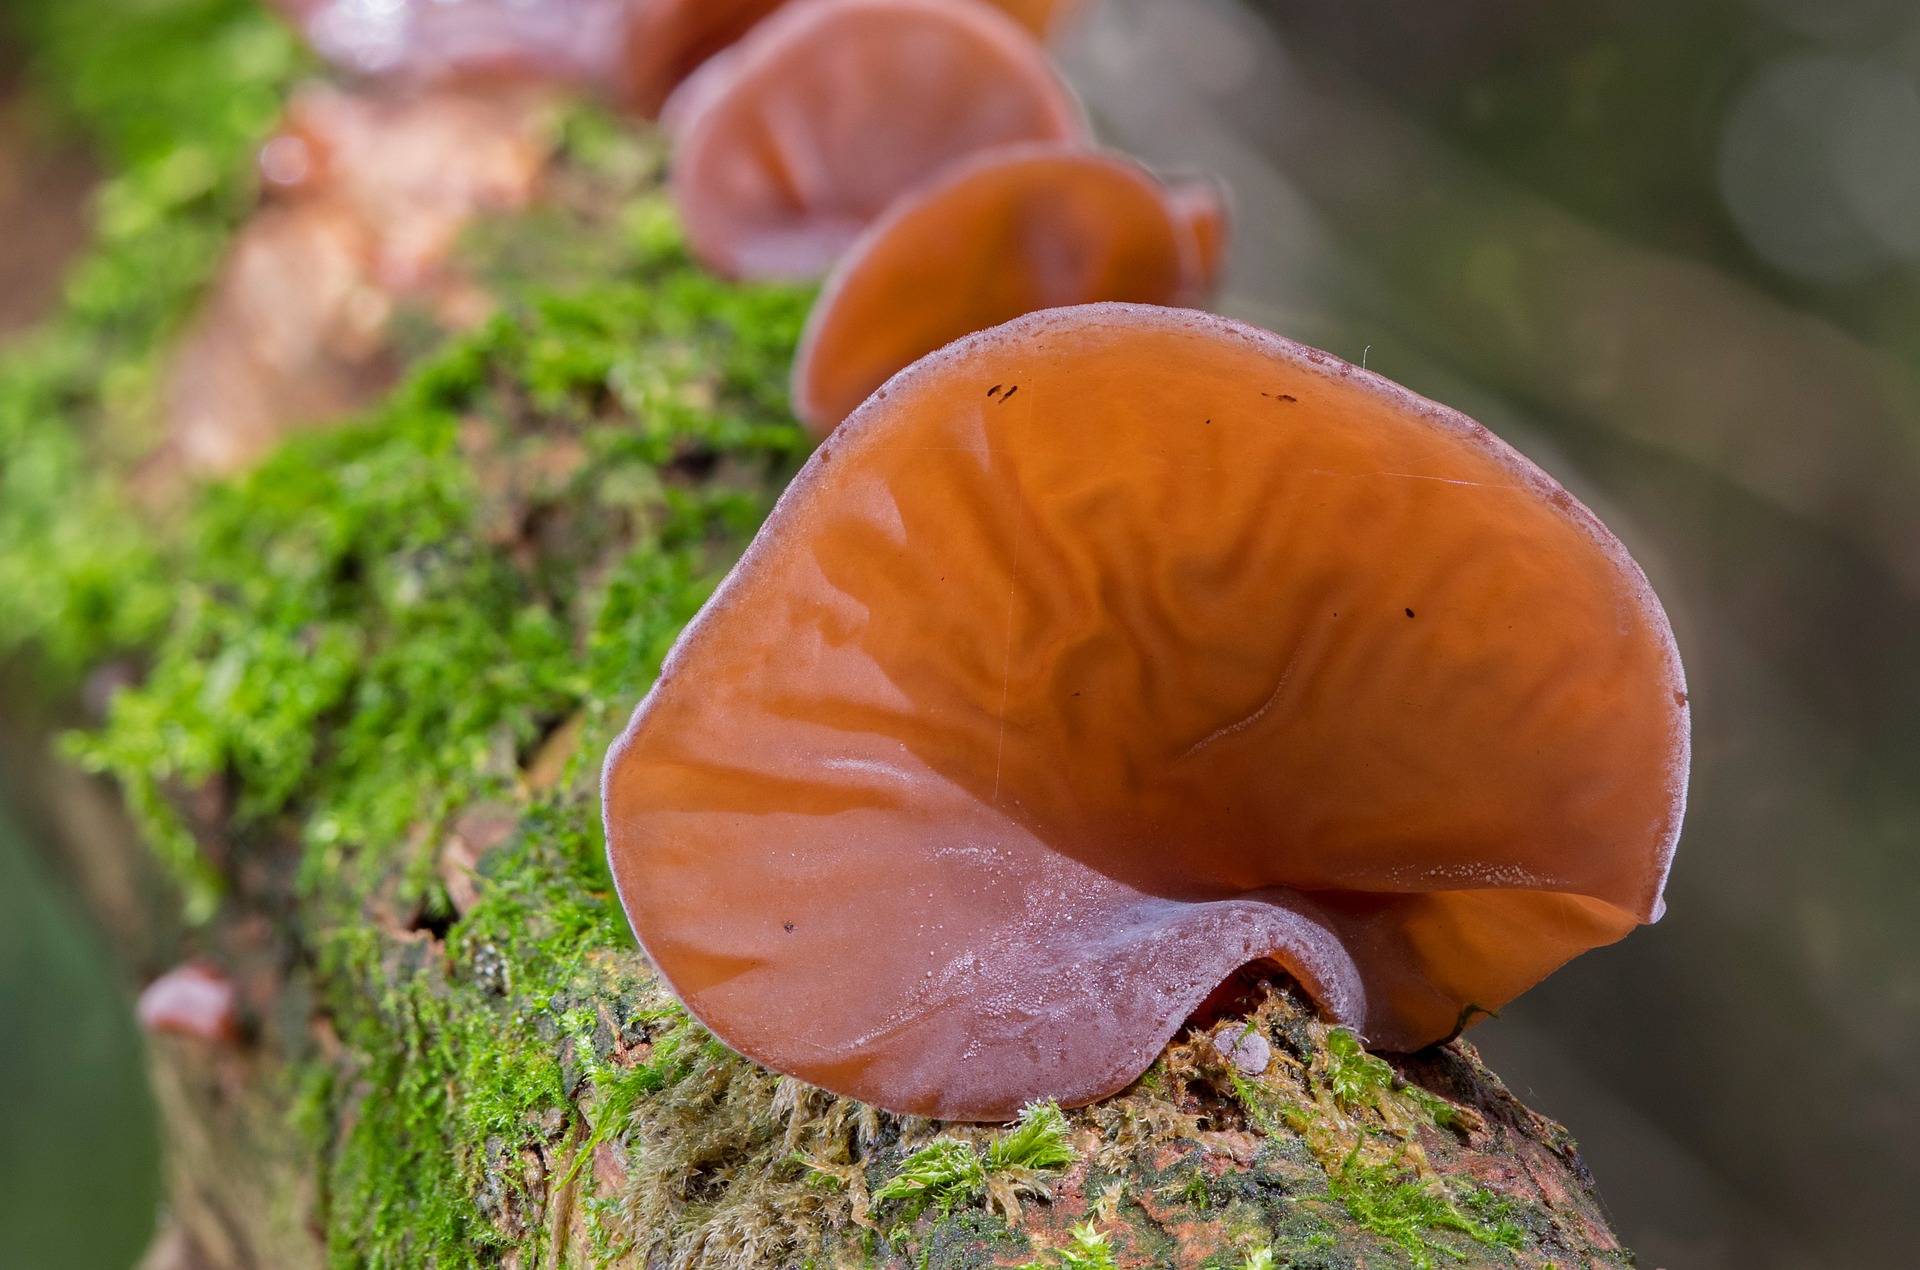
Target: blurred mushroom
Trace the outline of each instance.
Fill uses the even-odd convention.
[[[610,87],[622,70],[622,36],[631,0],[272,0],[323,57],[348,72],[434,85],[476,79],[521,79]]]
[[[190,963],[177,967],[156,979],[141,993],[135,1014],[142,1028],[150,1033],[178,1035],[221,1044],[237,1044],[243,1038],[232,984],[222,975],[206,966]]]
[[[1001,13],[970,0],[804,0],[787,6],[692,76],[666,105],[665,120],[678,145],[670,183],[695,256],[726,276],[817,277],[895,198],[958,159],[993,146],[1028,140],[1078,140],[1086,134],[1080,108],[1034,39]]]
[[[1043,40],[1058,35],[1084,6],[1084,0],[988,0]]]
[[[1208,274],[1194,213],[1179,211],[1159,181],[1126,156],[1046,143],[997,149],[960,164],[903,199],[849,250],[829,279],[811,315],[795,362],[792,396],[797,414],[823,436],[895,372],[956,339],[1037,310],[1105,300],[1166,304],[1196,297]],[[1224,212],[1207,225],[1215,243],[1224,232]]]
[[[781,5],[784,0],[635,0],[630,9],[623,38],[622,94],[628,106],[648,118],[657,115],[673,89],[710,58],[741,38],[757,23]]]
[[[1231,233],[1231,216],[1227,191],[1219,182],[1210,178],[1191,178],[1170,183],[1167,190],[1168,203],[1175,220],[1185,228],[1193,243],[1195,272],[1189,282],[1189,293],[1198,296],[1210,295],[1219,283]]]
[[[461,232],[479,215],[522,207],[532,199],[549,151],[538,94],[441,92],[401,97],[368,97],[317,86],[303,90],[291,104],[285,128],[262,149],[261,166],[268,202],[239,234],[200,314],[175,358],[166,383],[169,441],[146,475],[162,485],[178,472],[229,473],[247,466],[292,426],[334,418],[365,403],[388,381],[386,334],[390,317],[403,302],[427,309],[444,326],[458,330],[485,318],[488,299],[446,263]]]
[[[1424,1047],[1510,999],[1571,957],[1656,918],[1682,815],[1689,725],[1682,672],[1664,613],[1625,549],[1565,490],[1478,425],[1381,378],[1263,331],[1193,311],[1108,303],[1036,314],[954,344],[892,380],[820,447],[727,582],[689,628],[604,767],[609,859],[634,930],[688,1007],[728,1044],[772,1068],[900,1113],[996,1121],[1040,1097],[1084,1104],[1133,1081],[1215,987],[1251,962],[1278,962],[1337,1020],[1388,1050]]]

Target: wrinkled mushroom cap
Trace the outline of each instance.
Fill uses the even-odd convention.
[[[731,1046],[775,1069],[892,1110],[951,1119],[1003,1119],[1038,1097],[1083,1104],[1129,1084],[1215,987],[1247,963],[1268,959],[1292,971],[1329,1014],[1385,1049],[1415,1048],[1448,1036],[1469,1005],[1494,1010],[1569,958],[1655,917],[1681,818],[1687,756],[1686,692],[1664,613],[1623,546],[1553,481],[1474,422],[1341,361],[1246,326],[1191,311],[1107,304],[1035,314],[951,346],[893,379],[819,449],[722,589],[686,633],[604,769],[609,859],[634,930],[689,1008]]]
[[[677,144],[670,186],[696,257],[730,277],[812,277],[824,272],[862,229],[901,195],[958,159],[990,147],[1028,140],[1078,140],[1086,133],[1080,108],[1035,41],[1003,14],[969,0],[804,0],[787,6],[692,76],[668,103],[663,117]]]
[[[1150,172],[1123,155],[1045,143],[1001,148],[973,157],[902,200],[851,248],[831,275],[811,315],[793,368],[794,411],[819,435],[825,435],[891,375],[958,338],[1042,309],[1102,301],[1172,304],[1201,288],[1206,271],[1199,232]],[[1224,212],[1216,228],[1224,235]]]

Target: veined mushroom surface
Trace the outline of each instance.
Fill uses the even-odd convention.
[[[1689,740],[1685,683],[1666,617],[1621,543],[1549,477],[1474,422],[1356,367],[1260,330],[1193,311],[1104,303],[1035,314],[953,344],[893,378],[820,447],[726,583],[686,632],[604,768],[604,804],[611,865],[636,934],[685,1002],[724,1042],[775,1069],[898,1112],[962,1120],[1002,1120],[1037,1098],[1084,1104],[1131,1083],[1216,987],[1248,963],[1276,962],[1375,1047],[1405,1051],[1444,1039],[1477,1010],[1495,1010],[1570,958],[1657,918],[1683,811]]]
[[[812,312],[795,362],[792,393],[795,411],[819,436],[828,432],[892,375],[955,339],[1039,310],[1104,301],[1168,304],[1197,298],[1212,288],[1225,248],[1228,213],[1219,187],[1196,181],[1170,191],[1140,164],[1123,155],[1059,143],[1031,143],[988,150],[952,167],[901,199],[852,246],[831,274]]]
[[[787,5],[689,78],[666,104],[663,118],[676,143],[670,186],[696,257],[727,277],[809,277],[821,275],[864,228],[898,197],[954,162],[984,149],[1021,141],[1083,141],[1087,130],[1079,105],[1032,36],[1000,11],[972,0],[801,0]]]

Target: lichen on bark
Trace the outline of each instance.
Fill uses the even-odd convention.
[[[731,1053],[683,1012],[633,944],[606,871],[594,780],[599,755],[805,454],[783,390],[809,291],[724,284],[691,265],[658,190],[660,144],[584,109],[556,116],[556,163],[542,208],[471,234],[466,263],[497,298],[497,316],[470,334],[425,340],[399,389],[363,417],[293,437],[250,475],[136,503],[123,490],[157,428],[154,384],[168,348],[252,196],[249,157],[304,63],[283,30],[241,0],[35,3],[30,26],[77,113],[107,143],[122,171],[103,195],[100,245],[76,273],[66,310],[0,364],[0,588],[20,598],[0,619],[0,656],[37,659],[48,696],[69,699],[103,665],[125,680],[102,721],[63,736],[63,753],[109,780],[176,887],[188,948],[226,968],[240,989],[250,1037],[237,1051],[162,1037],[153,1062],[172,1130],[174,1213],[206,1262],[224,1266],[1178,1266],[1625,1265],[1565,1133],[1518,1106],[1461,1043],[1389,1066],[1326,1027],[1284,982],[1254,983],[1231,1019],[1178,1041],[1132,1089],[1109,1101],[1005,1131],[896,1118],[781,1078]]]

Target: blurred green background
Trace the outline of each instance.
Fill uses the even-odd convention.
[[[150,1238],[160,1194],[155,1116],[144,1080],[141,1040],[103,942],[8,820],[0,817],[0,1266],[7,1270],[121,1270],[135,1263]]]

